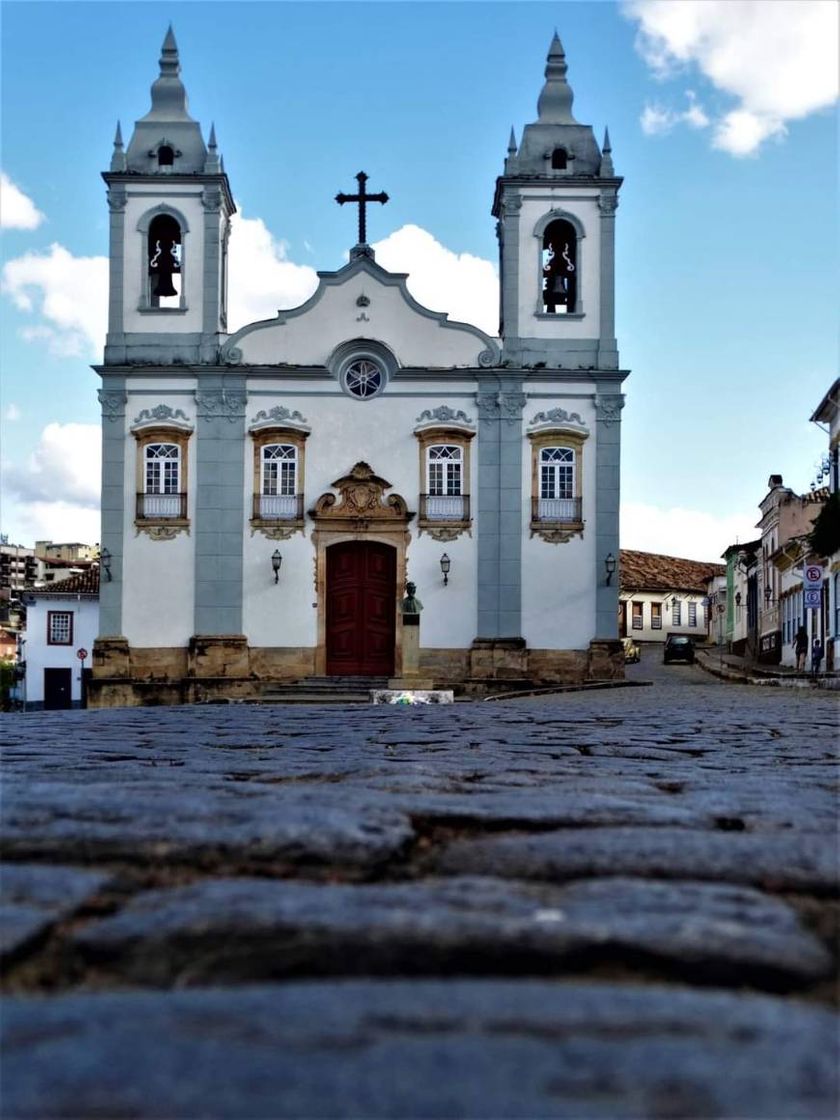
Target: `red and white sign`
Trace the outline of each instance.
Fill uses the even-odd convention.
[[[79,660],[84,661],[88,656],[88,650],[82,647],[76,651],[76,655]]]
[[[823,576],[823,570],[821,566],[816,564],[807,564],[804,569],[804,585],[806,590],[816,589],[821,587]]]

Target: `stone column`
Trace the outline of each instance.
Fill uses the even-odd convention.
[[[123,562],[123,537],[125,513],[125,458],[126,436],[125,411],[127,398],[125,375],[107,376],[105,388],[100,389],[98,395],[102,410],[101,522],[100,547],[110,553],[110,581],[103,571],[100,583],[100,610],[99,635],[107,637],[120,636],[122,629]]]
[[[621,412],[625,397],[619,392],[605,390],[609,387],[598,385],[596,400],[596,515],[595,538],[596,616],[596,640],[618,640],[619,569],[620,429]],[[609,586],[606,581],[605,559],[611,552],[616,560],[617,566]]]
[[[600,215],[600,326],[597,364],[599,369],[618,369],[617,341],[615,335],[615,212],[618,206],[617,190],[611,189],[602,191],[598,200]]]
[[[110,188],[107,196],[110,214],[109,259],[109,307],[108,328],[104,356],[105,362],[119,363],[125,361],[124,304],[125,232],[125,211],[127,198],[124,186],[115,185]]]

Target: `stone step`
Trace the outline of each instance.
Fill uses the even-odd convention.
[[[259,697],[248,700],[247,703],[263,705],[274,704],[365,704],[370,702],[370,690],[360,691],[310,690],[292,689],[288,691],[280,692],[273,691],[264,693]]]

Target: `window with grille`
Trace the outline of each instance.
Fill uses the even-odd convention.
[[[139,516],[147,519],[170,518],[179,518],[184,516],[181,489],[181,449],[178,444],[166,442],[152,442],[144,446],[144,490],[139,503]]]
[[[71,645],[73,640],[73,612],[67,611],[49,611],[47,615],[47,643],[51,645]]]
[[[689,602],[687,606],[688,614],[688,627],[697,627],[697,604],[694,602]]]
[[[674,626],[678,626],[681,625],[681,603],[674,599],[672,606],[672,621]]]
[[[639,630],[643,629],[643,603],[632,603],[632,629]]]
[[[569,447],[544,447],[540,450],[539,471],[539,496],[538,515],[540,520],[561,521],[576,521],[579,517],[578,503],[575,498],[575,452]]]
[[[662,627],[662,603],[651,603],[651,628],[655,630],[660,630]]]

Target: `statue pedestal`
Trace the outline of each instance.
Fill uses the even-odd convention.
[[[402,617],[403,624],[402,643],[402,677],[389,679],[388,686],[390,690],[434,690],[434,679],[421,677],[419,667],[419,658],[420,617],[419,613],[404,613]]]

